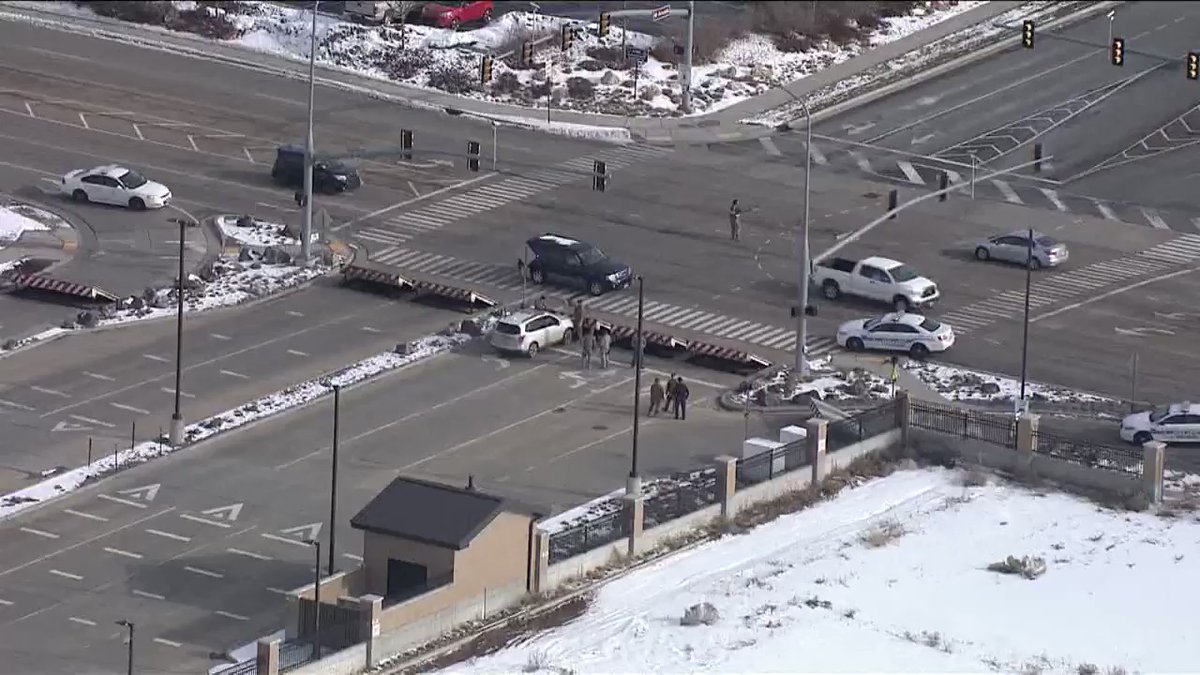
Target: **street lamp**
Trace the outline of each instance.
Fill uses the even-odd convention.
[[[634,420],[632,431],[632,452],[630,473],[628,477],[626,491],[628,496],[633,497],[639,496],[641,492],[639,469],[639,443],[641,374],[643,367],[644,354],[643,345],[644,291],[644,281],[640,274],[637,278],[638,288],[638,303],[637,326],[633,344],[635,373]]]
[[[315,553],[314,580],[314,636],[313,659],[315,661],[320,659],[321,646],[321,635],[320,612],[321,607],[320,596],[320,580],[321,546],[319,540],[307,539],[302,542],[314,547]]]
[[[338,468],[340,404],[340,385],[332,384],[334,395],[334,409],[330,501],[330,540],[328,554],[328,575],[335,574],[335,564],[337,509]]]
[[[1031,226],[1028,231],[1025,292],[1024,303],[1024,317],[1021,374],[1020,401],[1018,405],[1024,407],[1026,403],[1027,374],[1030,316],[1030,301],[1033,258],[1033,243],[1034,232]]]
[[[307,127],[304,174],[303,178],[304,206],[301,252],[301,263],[307,265],[311,260],[311,240],[313,209],[312,205],[313,199],[314,132],[315,62],[318,0],[314,0],[312,10],[312,20],[310,42],[309,85]]]
[[[185,296],[185,270],[184,266],[185,244],[185,238],[187,222],[184,218],[174,218],[179,227],[177,303],[176,358],[174,409],[169,428],[169,439],[171,444],[177,446],[184,442],[184,425],[181,408],[183,321]]]
[[[497,163],[498,151],[497,138],[498,122],[494,120],[491,121],[493,144],[493,148],[492,169],[493,173],[497,171]]]
[[[806,134],[806,158],[804,182],[804,205],[801,234],[798,238],[798,267],[799,267],[797,321],[796,332],[794,372],[802,378],[807,378],[810,374],[806,353],[810,274],[811,267],[809,241],[810,227],[810,179],[812,167],[812,131],[810,110],[807,100],[798,97],[783,87],[784,92],[801,105],[805,116]]]
[[[114,622],[118,625],[128,628],[127,668],[127,675],[133,675],[134,651],[134,623],[126,620],[121,620]]]
[[[1106,16],[1108,20],[1108,44],[1111,45],[1113,40],[1113,36],[1115,15],[1115,9],[1113,9],[1108,12]]]

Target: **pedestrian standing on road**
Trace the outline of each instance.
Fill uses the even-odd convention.
[[[665,398],[663,406],[663,411],[666,412],[674,406],[674,401],[677,377],[675,373],[671,373],[665,385]]]
[[[605,329],[601,329],[598,334],[597,346],[599,353],[601,368],[606,369],[609,367],[609,359],[611,347],[611,333]]]
[[[657,415],[663,408],[664,394],[664,389],[658,377],[655,377],[650,389],[650,402],[648,415],[653,416]]]
[[[687,401],[691,393],[681,377],[676,380],[674,391],[674,413],[675,419],[686,420],[686,413]]]
[[[733,199],[729,209],[729,219],[731,238],[734,241],[740,241],[740,229],[741,231],[740,217],[742,210],[737,199]]]
[[[640,368],[642,364],[642,359],[644,356],[646,345],[646,340],[644,335],[639,336],[635,336],[632,340],[633,353],[631,357],[631,367],[636,368]]]
[[[545,295],[540,295],[537,299],[534,306],[535,310],[542,311],[547,311],[548,306],[547,303],[547,299]]]
[[[577,299],[573,307],[572,314],[573,325],[577,335],[582,335],[584,328],[585,319],[584,308],[582,300]]]
[[[590,327],[584,329],[581,338],[581,367],[587,370],[591,370],[591,363],[592,355],[595,349],[595,336]]]

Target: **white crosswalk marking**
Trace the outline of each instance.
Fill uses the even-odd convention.
[[[993,179],[991,182],[1001,193],[1005,200],[1011,203],[1023,204],[1024,203],[1008,182],[1001,180]]]
[[[848,151],[849,156],[854,159],[859,169],[865,172],[873,172],[869,159],[861,153],[856,151]]]
[[[1191,221],[1194,227],[1198,230],[1200,230],[1200,217],[1192,217]]]
[[[1155,210],[1141,206],[1140,210],[1147,221],[1156,229],[1170,229],[1169,226]]]
[[[1065,212],[1069,210],[1059,197],[1057,191],[1052,189],[1039,187],[1038,190],[1042,192],[1045,196],[1058,211]]]
[[[925,181],[915,167],[910,162],[901,160],[902,161],[897,161],[897,165],[909,182],[915,185],[924,185]]]
[[[950,185],[960,185],[964,182],[962,175],[957,172],[952,170],[947,169],[943,171],[947,175],[948,181]]]
[[[828,165],[828,160],[824,154],[820,150],[817,146],[813,145],[809,150],[811,157],[812,163],[816,165],[823,166]]]
[[[1119,221],[1120,219],[1110,207],[1106,203],[1096,200],[1092,200],[1098,210],[1105,219],[1110,220]]]
[[[759,140],[765,151],[772,156],[782,156],[781,152],[770,137],[761,137]]]

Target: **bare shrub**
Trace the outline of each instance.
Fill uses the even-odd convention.
[[[534,650],[528,654],[527,660],[522,669],[523,673],[533,673],[545,669],[549,664],[549,659],[547,653],[543,650]]]
[[[194,10],[180,11],[168,15],[165,22],[166,27],[173,30],[195,34],[209,39],[230,40],[239,37],[243,32],[225,12],[211,13],[201,8]]]
[[[605,64],[600,61],[592,59],[584,59],[576,64],[578,69],[591,72],[598,72],[606,68]]]
[[[374,66],[391,79],[398,80],[407,80],[415,77],[426,70],[432,64],[432,56],[428,51],[417,49],[402,49],[400,50],[384,50],[374,62]]]
[[[174,11],[173,3],[142,1],[113,0],[98,2],[79,2],[75,4],[87,8],[101,16],[131,22],[143,24],[164,25],[168,16]]]
[[[608,67],[621,66],[625,63],[624,54],[620,47],[598,46],[592,46],[587,48],[586,53],[589,58],[602,64]]]
[[[529,83],[528,92],[529,96],[533,98],[541,98],[547,96],[551,90],[551,84],[546,81]]]
[[[680,620],[682,626],[712,625],[719,621],[720,615],[716,607],[709,602],[703,602],[687,608]]]
[[[878,14],[882,17],[894,17],[905,16],[911,13],[918,6],[919,2],[905,1],[890,1],[886,2],[872,3],[878,6]]]
[[[510,71],[506,71],[499,74],[491,83],[491,90],[493,94],[508,95],[514,95],[520,92],[521,88],[521,84],[520,80],[516,74]]]
[[[1099,675],[1099,668],[1094,664],[1089,663],[1079,664],[1076,670],[1077,675]]]
[[[795,32],[791,32],[786,34],[773,37],[774,44],[779,51],[790,53],[801,53],[808,52],[813,46],[813,42],[812,38],[804,34]]]
[[[465,93],[476,89],[477,83],[473,72],[451,67],[441,67],[429,73],[428,85],[432,87],[453,94]]]
[[[1021,558],[1011,555],[1004,560],[987,565],[987,570],[1002,574],[1019,575],[1027,579],[1036,579],[1045,573],[1047,568],[1044,558],[1027,556]]]
[[[681,60],[681,56],[675,53],[676,41],[669,39],[661,39],[656,41],[650,52],[652,57],[661,62],[666,63],[677,64]]]
[[[878,548],[884,546],[905,534],[903,527],[898,522],[889,520],[880,523],[860,535],[860,541],[865,545],[872,548]]]
[[[570,77],[567,82],[567,92],[569,97],[573,99],[589,100],[595,97],[595,85],[591,80],[581,77]]]
[[[754,2],[751,11],[752,28],[755,32],[773,36],[780,36],[795,33],[812,35],[816,20],[813,9],[815,5],[824,3],[796,2]]]
[[[878,29],[882,24],[882,20],[879,14],[873,11],[864,11],[855,17],[855,22],[860,29],[867,31],[873,31]]]
[[[844,12],[836,9],[819,11],[815,27],[816,34],[827,37],[831,41],[840,45],[845,45],[859,40],[862,36],[861,31],[855,26],[850,23],[849,18]]]
[[[983,471],[976,468],[971,468],[961,474],[961,485],[968,487],[980,487],[988,485],[989,481],[988,474]]]

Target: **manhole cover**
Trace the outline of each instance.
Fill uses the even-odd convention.
[[[605,431],[609,429],[609,427],[605,425],[593,425],[591,430],[601,431]]]
[[[863,197],[869,199],[875,199],[879,198],[880,194],[873,192],[868,192],[863,194]]]
[[[554,413],[562,413],[566,411],[566,407],[558,407],[553,410]]]

